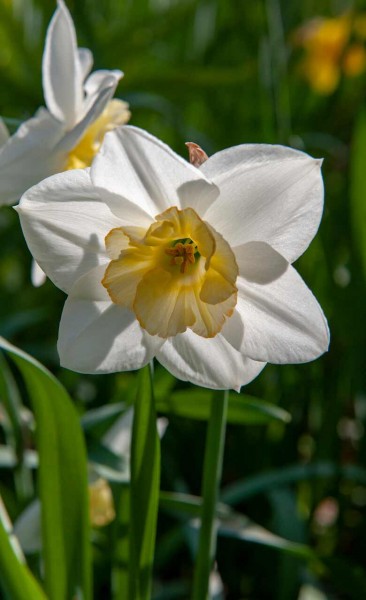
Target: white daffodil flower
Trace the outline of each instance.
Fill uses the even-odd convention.
[[[128,121],[130,115],[127,104],[120,100],[112,99],[117,84],[123,73],[118,70],[99,70],[88,76],[91,69],[93,60],[91,52],[87,49],[77,47],[76,35],[72,19],[63,1],[58,0],[58,6],[48,28],[43,56],[42,73],[44,96],[47,109],[41,107],[33,117],[22,124],[13,136],[9,137],[3,125],[0,126],[0,205],[15,203],[27,189],[50,175],[64,170],[89,166],[101,143],[106,132]]]
[[[101,149],[89,170],[75,170],[53,176],[28,191],[22,198],[18,209],[24,234],[33,255],[53,282],[68,294],[60,325],[58,348],[62,365],[78,372],[100,373],[139,369],[154,357],[178,378],[214,389],[239,388],[258,375],[266,363],[302,363],[316,358],[328,348],[329,333],[325,317],[315,298],[291,265],[306,249],[318,229],[323,207],[323,185],[320,170],[321,162],[290,148],[266,145],[242,145],[218,152],[197,168],[177,155],[163,143],[138,128],[126,126],[107,134]]]

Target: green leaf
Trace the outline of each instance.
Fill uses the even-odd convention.
[[[287,423],[291,420],[290,414],[281,408],[268,402],[246,395],[230,393],[228,409],[227,422],[232,424],[253,425],[265,424],[275,419],[282,422]],[[173,414],[182,417],[199,420],[208,420],[210,412],[210,402],[212,395],[212,391],[199,388],[185,390],[178,390],[163,398],[158,399],[156,403],[156,410],[162,413]]]
[[[262,545],[276,549],[301,558],[318,560],[316,555],[311,548],[303,544],[296,543],[274,534],[252,521],[247,517],[232,510],[230,506],[222,503],[218,503],[216,509],[216,516],[218,520],[218,531],[219,535]],[[160,492],[160,504],[161,508],[179,516],[182,518],[194,519],[196,523],[200,517],[203,498],[187,494],[170,492]]]
[[[129,463],[125,456],[119,456],[97,440],[88,441],[88,451],[89,463],[93,464],[93,469],[97,471],[100,476],[111,481],[122,483],[128,483],[130,478],[129,473]]]
[[[366,112],[363,110],[357,118],[353,134],[353,138],[351,160],[351,168],[350,172],[351,176],[350,185],[351,211],[352,224],[355,233],[354,238],[356,244],[359,252],[363,267],[364,274],[366,277],[366,204],[365,200],[366,188]]]
[[[14,469],[14,477],[17,494],[19,498],[23,502],[27,502],[34,494],[33,478],[29,470],[29,462],[27,462],[27,455],[29,452],[26,448],[24,432],[24,408],[22,403],[17,385],[8,363],[4,356],[0,352],[0,396],[9,419],[10,427],[4,428],[7,447],[8,452],[12,452],[14,456],[14,462],[12,466]],[[0,452],[0,460],[4,455],[4,451],[1,458]],[[4,425],[7,420],[4,419]]]
[[[94,409],[92,409],[83,414],[81,420],[81,424],[85,432],[92,432],[101,425],[105,426],[107,428],[120,416],[127,410],[128,406],[122,402],[111,404],[107,404],[101,407]]]
[[[276,549],[297,557],[309,560],[317,560],[316,555],[310,547],[299,543],[293,542],[272,533],[263,527],[255,523],[245,516],[232,511],[225,517],[220,519],[218,531],[219,535],[257,544],[262,545]]]
[[[333,462],[327,461],[321,461],[306,465],[291,465],[272,470],[237,481],[223,489],[221,493],[221,500],[231,504],[237,504],[258,494],[264,493],[288,484],[306,480],[321,479],[340,477],[366,485],[366,469],[355,465],[348,465],[340,466]]]
[[[85,600],[91,597],[91,586],[89,532],[88,516],[89,512],[89,504],[87,480],[87,462],[84,441],[78,417],[68,394],[58,381],[37,361],[0,337],[0,346],[8,352],[17,365],[25,381],[35,416],[37,444],[39,457],[39,491],[42,509],[42,536],[46,592],[50,600],[64,600],[74,597],[77,589],[81,590]]]
[[[130,514],[130,595],[130,600],[151,600],[151,583],[156,531],[159,492],[160,472],[160,443],[156,425],[156,417],[149,366],[142,368],[139,374],[139,385],[135,404],[131,448],[131,479]]]
[[[11,541],[11,535],[4,523],[3,515],[1,515],[0,522],[0,584],[3,590],[11,600],[46,600],[46,596],[26,565],[20,561],[15,551],[14,546]]]

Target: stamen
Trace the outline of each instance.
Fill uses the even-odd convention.
[[[172,265],[180,265],[180,271],[183,275],[186,271],[187,267],[189,263],[194,264],[195,262],[195,254],[198,253],[196,244],[190,240],[184,243],[180,242],[176,243],[174,247],[165,249],[165,254],[172,256],[170,263]]]

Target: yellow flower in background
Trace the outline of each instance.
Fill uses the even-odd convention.
[[[366,69],[366,51],[364,41],[366,37],[366,15],[355,16],[350,13],[346,13],[338,17],[332,18],[316,18],[308,22],[295,33],[294,44],[301,46],[305,50],[305,55],[301,64],[301,72],[314,91],[322,95],[331,94],[337,87],[342,76],[353,77],[362,74]]]
[[[115,516],[114,502],[111,489],[109,483],[103,478],[99,478],[92,482],[89,486],[90,512],[90,521],[93,526],[100,527],[107,525],[114,520]]]

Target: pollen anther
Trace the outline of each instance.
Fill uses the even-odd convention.
[[[189,263],[194,264],[195,262],[195,255],[197,252],[197,245],[190,241],[183,243],[179,241],[175,246],[171,248],[167,248],[165,251],[166,254],[172,257],[170,263],[172,266],[176,265],[180,266],[180,271],[183,275],[185,273]]]

